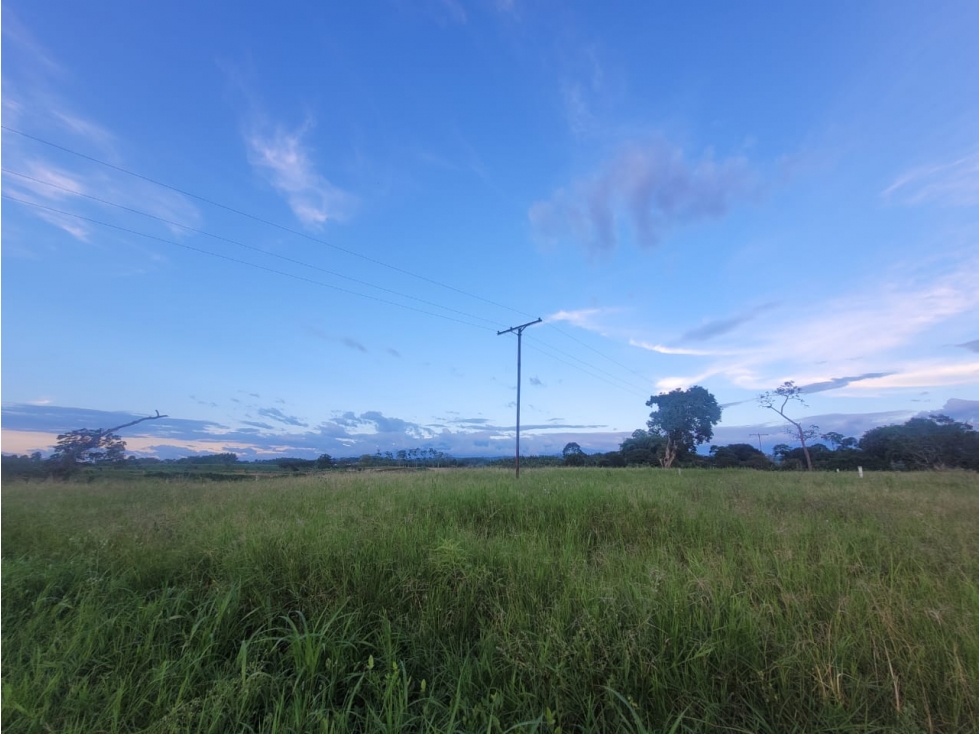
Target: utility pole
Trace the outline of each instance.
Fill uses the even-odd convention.
[[[517,389],[516,412],[516,445],[515,462],[516,478],[519,478],[520,444],[520,406],[521,384],[521,356],[522,334],[524,329],[528,327],[542,322],[542,318],[502,331],[498,331],[496,335],[501,335],[516,332],[518,339],[517,362]]]
[[[767,436],[771,434],[754,433],[753,434],[749,434],[749,435],[758,437],[759,449],[763,454],[764,452],[762,445],[761,439],[763,436]]]

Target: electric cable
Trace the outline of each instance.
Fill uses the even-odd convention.
[[[78,196],[158,221],[176,227],[288,262],[305,267],[394,295],[448,311],[473,319],[498,326],[499,322],[494,321],[430,301],[406,294],[309,263],[203,230],[114,202],[91,195],[76,191],[68,187],[46,181],[6,168],[0,168],[2,172]]]
[[[136,178],[288,233],[309,240],[371,263],[506,310],[525,316],[531,314],[465,290],[335,244],[315,236],[214,200],[53,142],[5,125],[0,125],[1,129],[80,158]],[[498,325],[498,322],[379,286],[301,261],[257,248],[118,204],[5,169],[9,173],[100,202],[107,205],[114,206],[207,236],[260,252],[264,254],[307,267],[372,288],[481,321]],[[619,367],[645,380],[644,376],[550,322],[545,322],[553,329],[567,338],[594,352]],[[585,364],[590,364],[538,339],[538,343],[545,344],[555,351]],[[593,365],[588,365],[618,380],[630,384]]]
[[[199,253],[301,281],[397,307],[463,324],[484,330],[493,331],[491,327],[481,325],[433,312],[344,288],[254,263],[171,240],[118,225],[113,224],[22,199],[3,193],[2,198],[54,213],[72,217],[95,224]]]

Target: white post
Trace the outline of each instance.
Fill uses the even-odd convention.
[[[863,478],[863,468],[862,466],[858,466],[858,472],[859,478]]]

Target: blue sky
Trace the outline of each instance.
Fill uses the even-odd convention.
[[[851,435],[931,410],[979,421],[979,75],[979,6],[971,2],[573,4],[529,1],[396,1],[271,8],[266,3],[4,3],[2,7],[2,427],[4,452],[44,449],[65,429],[108,426],[158,410],[172,417],[125,433],[131,450],[161,456],[232,449],[243,456],[357,454],[426,445],[461,455],[510,453],[513,447],[516,339],[495,332],[543,316],[524,336],[521,441],[524,452],[556,452],[573,439],[588,451],[610,449],[647,419],[650,394],[700,383],[727,406],[714,440],[739,443],[760,430],[767,448],[789,439],[752,398],[790,378],[810,389],[799,419]]]

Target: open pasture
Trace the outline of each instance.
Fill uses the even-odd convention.
[[[2,726],[4,732],[477,732],[633,731],[638,732],[968,732],[979,728],[979,480],[975,473],[883,474],[793,474],[743,471],[527,470],[518,482],[502,470],[340,473],[229,484],[151,479],[134,482],[4,483],[2,501]]]

